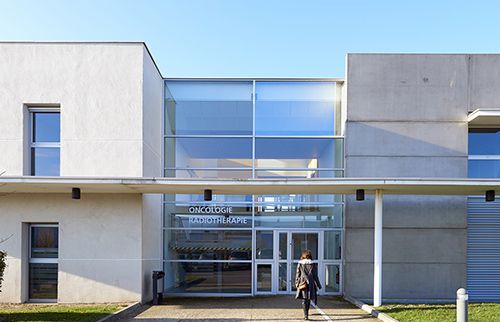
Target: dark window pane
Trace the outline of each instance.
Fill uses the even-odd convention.
[[[167,138],[165,141],[165,168],[251,168],[252,164],[252,138]]]
[[[500,178],[500,160],[468,160],[468,177],[473,178]]]
[[[329,82],[257,82],[256,87],[257,98],[256,103],[256,135],[334,135],[335,131],[335,83]]]
[[[60,142],[60,113],[44,112],[33,112],[33,142]]]
[[[500,155],[500,131],[497,129],[472,129],[469,133],[469,141],[468,143],[469,155]]]
[[[57,299],[58,270],[58,264],[32,263],[29,266],[30,283],[29,286],[29,295],[30,299]]]
[[[32,175],[41,176],[60,176],[60,148],[31,148],[31,170]]]
[[[58,227],[42,227],[33,226],[31,229],[31,258],[58,258]]]
[[[292,241],[291,239],[292,248],[293,260],[299,260],[303,251],[306,250],[310,250],[312,254],[312,260],[318,260],[318,233],[292,233]]]
[[[273,231],[257,231],[256,234],[256,259],[273,259],[274,255],[273,254],[274,245],[273,238]]]
[[[336,293],[340,291],[340,270],[339,265],[330,265],[330,264],[325,266],[325,291],[328,292]]]
[[[166,276],[164,282],[167,293],[188,293],[192,294],[201,293],[243,293],[247,294],[251,293],[251,263],[237,263],[221,262],[213,263],[179,262],[166,262],[164,271],[169,272]]]
[[[324,257],[325,259],[334,260],[340,260],[341,258],[341,232],[339,231],[325,231],[324,234]]]
[[[272,290],[272,265],[270,264],[258,264],[257,266],[256,264],[257,270],[257,283],[256,287],[258,292],[271,292]]]
[[[215,230],[165,230],[165,234],[164,239],[166,244],[164,248],[165,254],[165,259],[186,260],[251,260],[252,240],[252,234],[251,230],[235,230],[231,231]]]
[[[342,139],[294,138],[287,139],[281,138],[256,138],[256,167],[265,169],[274,168],[342,168],[343,154],[342,147],[343,143]]]
[[[253,112],[252,94],[253,86],[252,82],[206,82],[166,81],[166,94],[165,133],[169,135],[251,135],[253,126],[252,118]]]

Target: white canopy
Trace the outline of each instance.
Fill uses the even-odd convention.
[[[202,194],[204,189],[212,189],[214,194],[234,194],[238,195],[251,194],[354,194],[357,189],[364,189],[367,194],[373,193],[377,190],[382,190],[384,194],[405,195],[482,195],[488,190],[496,190],[500,193],[500,179],[437,179],[415,178],[334,178],[294,179],[188,179],[166,178],[107,178],[85,177],[16,177],[0,176],[0,193],[70,193],[73,187],[79,187],[82,193],[119,193]]]

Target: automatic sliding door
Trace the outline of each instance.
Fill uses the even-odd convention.
[[[320,258],[318,256],[320,255],[319,248],[319,233],[315,232],[291,232],[290,237],[291,250],[291,254],[289,262],[291,262],[291,291],[294,292],[296,291],[295,282],[295,278],[297,266],[301,255],[304,250],[310,250],[312,254],[314,264],[315,263],[319,263]],[[320,266],[318,264],[318,272]]]

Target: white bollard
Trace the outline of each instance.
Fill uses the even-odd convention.
[[[459,322],[468,322],[468,294],[466,290],[463,288],[461,288],[457,290],[456,308],[456,321]]]

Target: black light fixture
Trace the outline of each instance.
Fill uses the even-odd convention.
[[[365,200],[365,190],[363,189],[357,189],[356,192],[356,199],[357,201],[361,201]]]
[[[487,192],[486,190],[485,197],[485,201],[487,202],[491,202],[495,201],[495,190],[488,190]]]
[[[205,189],[204,192],[204,200],[207,201],[212,201],[212,190],[208,189]]]
[[[72,199],[81,199],[81,193],[80,188],[78,188],[74,187],[73,189],[72,187]]]

